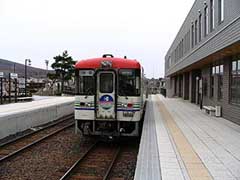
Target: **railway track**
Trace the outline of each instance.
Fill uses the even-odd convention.
[[[91,146],[73,165],[64,175],[60,180],[73,179],[101,179],[105,180],[108,179],[114,165],[121,151],[121,149],[119,145],[113,144],[106,144],[99,142],[97,142]]]
[[[25,150],[42,141],[66,129],[73,126],[74,125],[73,116],[74,115],[70,115],[63,118],[43,128],[37,130],[15,139],[0,145],[0,163],[9,159],[17,155]]]

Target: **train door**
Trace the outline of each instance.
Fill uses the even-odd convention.
[[[103,120],[111,120],[115,119],[116,115],[115,98],[115,73],[111,71],[99,71],[97,75],[97,89],[96,106],[97,104],[96,111],[96,119]]]

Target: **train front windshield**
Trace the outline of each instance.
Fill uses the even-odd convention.
[[[94,95],[95,93],[95,82],[94,75],[93,77],[94,71],[92,70],[80,70],[78,71],[76,76],[78,80],[77,83],[77,94],[80,95]]]
[[[119,72],[119,89],[118,94],[121,96],[139,96],[140,94],[140,70],[138,69],[120,69]]]

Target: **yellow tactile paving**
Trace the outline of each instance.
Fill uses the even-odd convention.
[[[159,107],[159,109],[168,128],[172,136],[181,157],[187,170],[188,174],[191,179],[192,180],[211,180],[212,178],[207,168],[205,167],[203,163],[194,150],[191,145],[186,138],[181,130],[177,125],[173,118],[159,98],[158,97],[159,101],[158,100],[157,103]]]

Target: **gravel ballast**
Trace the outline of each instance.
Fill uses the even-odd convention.
[[[68,169],[87,149],[95,140],[92,138],[87,138],[75,133],[73,127],[59,133],[58,135],[52,137],[29,149],[10,160],[0,164],[0,179],[18,179],[25,180],[23,179],[46,180],[51,180],[59,179]]]

